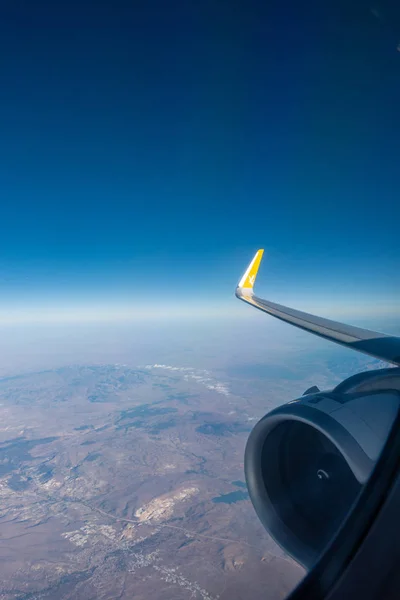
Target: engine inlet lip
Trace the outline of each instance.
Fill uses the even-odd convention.
[[[315,429],[330,440],[340,453],[359,482],[366,482],[373,468],[374,464],[351,434],[331,416],[309,405],[305,405],[297,402],[292,402],[271,411],[256,424],[249,437],[246,445],[244,462],[245,476],[250,498],[259,519],[275,541],[280,545],[284,539],[285,551],[306,568],[310,568],[315,562],[318,555],[315,549],[305,544],[302,540],[297,538],[280,517],[265,488],[262,470],[262,455],[265,442],[268,436],[278,425],[290,421],[297,421]]]

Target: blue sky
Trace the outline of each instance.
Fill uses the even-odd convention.
[[[326,2],[232,2],[227,0],[194,2],[150,0],[146,2],[32,2],[18,0],[2,3],[0,24],[1,76],[0,113],[0,191],[2,215],[0,226],[0,316],[3,321],[47,313],[62,320],[66,315],[127,314],[180,313],[185,302],[187,315],[201,306],[205,315],[238,311],[232,292],[242,271],[258,247],[267,249],[258,289],[273,299],[306,308],[321,307],[324,313],[374,314],[397,311],[399,250],[398,237],[400,178],[398,173],[399,137],[400,56],[394,14],[371,11],[368,2]]]

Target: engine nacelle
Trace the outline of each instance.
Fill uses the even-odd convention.
[[[367,372],[351,377],[329,392],[309,393],[272,411],[259,421],[249,436],[245,454],[245,474],[250,497],[257,514],[264,526],[285,551],[306,568],[311,567],[347,515],[369,477],[389,434],[400,405],[400,369],[394,368]]]

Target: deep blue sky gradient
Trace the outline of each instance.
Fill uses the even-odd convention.
[[[262,283],[273,299],[306,305],[312,297],[329,307],[349,304],[354,308],[360,299],[378,313],[381,305],[396,305],[399,290],[400,100],[400,18],[388,3],[372,10],[368,2],[328,2],[205,0],[162,0],[97,2],[9,0],[0,6],[0,287],[0,307],[13,305],[27,310],[34,305],[88,305],[92,302],[134,304],[133,289],[150,290],[153,304],[166,297],[169,302],[202,301],[206,284],[214,290],[208,304],[229,302],[241,271],[258,246],[267,248]]]

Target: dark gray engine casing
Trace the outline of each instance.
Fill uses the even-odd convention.
[[[256,424],[248,439],[245,455],[245,474],[250,497],[259,518],[274,539],[285,551],[306,568],[310,568],[345,518],[367,480],[384,445],[400,406],[400,369],[394,368],[369,372],[351,377],[331,391],[309,394],[271,411]]]

